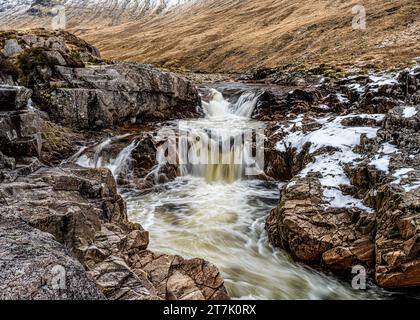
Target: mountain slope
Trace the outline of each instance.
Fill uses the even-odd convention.
[[[361,1],[320,0],[316,1],[290,0],[202,0],[175,10],[152,11],[141,16],[131,15],[129,10],[120,6],[106,13],[102,8],[96,16],[90,12],[89,19],[84,19],[84,23],[80,25],[81,9],[69,15],[68,24],[69,29],[85,39],[97,45],[106,58],[136,60],[167,67],[210,72],[236,72],[258,67],[274,67],[292,64],[302,66],[325,63],[350,67],[354,64],[368,66],[372,65],[378,68],[404,66],[420,55],[420,2],[409,0],[386,1],[382,0],[368,0],[363,2],[367,12],[367,27],[365,31],[352,29],[352,7]],[[114,14],[122,9],[121,19],[113,24],[110,14]],[[25,22],[20,27],[34,26],[34,22]],[[79,19],[75,16],[79,11]]]
[[[193,0],[0,0],[0,24],[3,28],[8,25],[15,28],[38,27],[44,27],[49,28],[51,23],[51,19],[54,14],[51,10],[57,6],[61,6],[65,8],[67,27],[88,28],[102,26],[111,26],[138,19],[150,14],[158,14],[192,1]]]

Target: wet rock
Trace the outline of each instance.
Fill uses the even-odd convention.
[[[159,300],[159,298],[156,294],[156,290],[147,278],[146,274],[136,275],[130,268],[123,259],[113,256],[109,256],[108,258],[95,265],[89,272],[95,280],[98,285],[102,290],[109,300]]]
[[[223,279],[215,266],[201,259],[186,260],[178,256],[162,255],[158,255],[148,251],[144,251],[139,254],[131,256],[130,260],[137,274],[139,269],[147,273],[150,280],[156,288],[158,294],[162,299],[179,300],[213,300],[228,299],[227,292],[223,285]]]
[[[302,178],[296,178],[283,190],[278,208],[272,210],[266,222],[266,228],[271,243],[287,250],[298,260],[308,263],[322,264],[328,268],[341,273],[349,272],[354,265],[360,264],[370,267],[374,265],[374,256],[372,232],[375,224],[375,216],[354,208],[345,209],[331,208],[325,210],[322,206],[322,195],[321,186],[317,177],[313,176]]]

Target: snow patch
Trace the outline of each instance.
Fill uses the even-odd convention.
[[[299,175],[303,177],[307,176],[309,172],[319,172],[321,175],[320,182],[323,189],[323,196],[325,203],[324,208],[330,208],[356,207],[369,212],[373,212],[373,210],[364,205],[361,200],[355,198],[350,195],[344,195],[340,189],[340,185],[350,185],[350,182],[344,170],[343,165],[361,160],[361,155],[354,153],[353,148],[360,143],[360,136],[365,133],[368,138],[374,138],[379,128],[375,127],[348,127],[341,124],[342,120],[347,118],[358,117],[380,120],[384,118],[383,114],[364,114],[360,115],[355,115],[339,116],[335,118],[328,117],[314,120],[323,126],[319,129],[306,133],[299,131],[290,132],[282,141],[277,143],[276,148],[279,152],[285,151],[285,144],[297,149],[301,153],[303,146],[310,141],[311,145],[309,152],[314,153],[320,148],[329,146],[333,147],[337,150],[332,153],[325,153],[315,157],[314,161],[310,163],[303,169]],[[386,144],[382,147],[389,152],[397,152],[396,148]],[[286,128],[291,128],[294,126],[290,125]],[[301,123],[301,120],[294,122]],[[294,184],[289,184],[289,188]]]
[[[372,161],[371,160],[370,165],[374,166],[377,169],[384,172],[388,173],[389,171],[390,158],[389,155],[383,155],[385,156],[377,155],[376,155]]]
[[[405,118],[409,118],[414,117],[417,113],[416,107],[412,106],[408,106],[410,107],[405,107],[405,109],[403,111],[403,117]]]
[[[393,145],[389,143],[384,143],[379,151],[387,155],[393,154],[398,152],[398,149]]]
[[[301,152],[304,144],[311,142],[310,153],[312,153],[323,147],[334,147],[339,149],[346,148],[351,148],[359,144],[361,134],[366,134],[368,138],[374,138],[379,128],[365,127],[347,127],[342,125],[341,122],[343,119],[355,117],[356,115],[338,116],[331,121],[327,121],[331,118],[320,119],[316,121],[324,126],[317,130],[305,134],[301,131],[292,132],[276,145],[276,150],[282,152],[286,152],[285,144],[297,149],[297,152]],[[365,114],[367,115],[357,115],[358,117],[374,119],[376,120],[383,119],[384,115],[375,114],[371,115]]]
[[[365,87],[358,83],[353,83],[355,84],[349,84],[348,87],[350,89],[357,92],[357,93],[362,94],[365,92]]]
[[[372,91],[378,92],[379,87],[386,85],[393,85],[398,84],[398,82],[397,75],[389,74],[377,74],[375,75],[370,75],[369,77],[370,83],[368,84],[368,88]]]
[[[323,193],[324,197],[328,200],[329,204],[326,207],[339,208],[355,207],[363,210],[369,213],[373,213],[375,211],[374,210],[364,205],[361,201],[361,200],[355,198],[349,195],[344,195],[341,191],[341,190],[334,188],[326,188]]]

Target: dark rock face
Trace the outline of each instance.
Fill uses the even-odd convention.
[[[38,114],[26,108],[31,95],[31,91],[25,88],[16,86],[0,86],[0,101],[1,105],[0,114],[0,150],[6,155],[17,157],[24,157],[39,156],[41,151],[41,128],[42,121]]]
[[[20,219],[25,228],[35,228],[55,236],[49,238],[52,242],[59,241],[69,254],[64,257],[69,260],[77,257],[107,299],[228,299],[221,275],[216,267],[200,259],[185,260],[180,257],[154,254],[147,250],[149,240],[148,233],[140,225],[129,222],[124,201],[117,192],[115,181],[108,169],[84,169],[68,167],[52,169],[45,168],[25,177],[21,177],[10,183],[0,184],[0,196],[2,203],[1,214],[8,219]],[[19,283],[16,275],[8,274],[9,283]],[[12,293],[7,298],[18,298],[17,294]],[[57,258],[57,262],[65,267],[64,262]],[[36,237],[39,232],[34,235],[34,241],[42,241]],[[72,278],[67,281],[83,281]],[[30,255],[27,262],[33,262]],[[10,286],[10,292],[16,289]],[[50,251],[45,247],[46,254]],[[91,298],[99,297],[92,294]]]
[[[143,123],[151,121],[164,121],[179,118],[189,118],[197,115],[197,106],[201,103],[198,93],[191,83],[170,73],[162,72],[148,66],[122,63],[111,65],[99,66],[76,69],[65,67],[56,67],[55,71],[58,78],[65,82],[59,88],[41,92],[39,96],[39,102],[54,121],[69,126],[83,129],[92,128],[103,128],[126,123]]]
[[[7,111],[18,110],[26,108],[28,101],[31,96],[32,92],[28,89],[23,87],[15,86],[0,85],[0,105],[1,111]]]
[[[51,120],[62,125],[78,129],[100,129],[134,123],[143,123],[151,121],[164,121],[180,118],[196,117],[198,113],[197,108],[201,103],[197,89],[187,80],[168,72],[163,72],[150,66],[131,63],[107,63],[101,59],[97,49],[78,38],[66,32],[49,33],[42,30],[35,30],[27,33],[11,32],[0,33],[0,38],[5,40],[5,48],[1,49],[10,53],[11,49],[6,44],[13,40],[21,50],[3,56],[0,65],[4,70],[2,77],[9,79],[7,83],[12,82],[32,88],[34,104],[49,115]]]

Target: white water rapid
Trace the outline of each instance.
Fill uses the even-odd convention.
[[[375,292],[371,291],[358,292],[352,290],[350,282],[342,282],[294,262],[285,252],[272,248],[269,243],[264,228],[265,220],[271,208],[275,207],[279,198],[279,184],[263,182],[245,174],[244,168],[252,163],[246,144],[228,145],[233,139],[248,129],[260,128],[261,123],[249,120],[259,96],[251,92],[243,94],[235,103],[229,103],[220,92],[212,91],[213,99],[208,103],[203,104],[205,118],[180,123],[179,128],[193,134],[185,140],[178,151],[178,156],[187,162],[181,166],[182,176],[152,192],[145,194],[134,190],[124,191],[123,195],[127,202],[130,219],[140,223],[150,232],[152,250],[170,254],[178,254],[188,258],[201,257],[215,264],[223,273],[230,296],[239,299],[335,299],[376,298]],[[215,158],[220,160],[224,157],[228,161],[203,163],[208,159]]]

